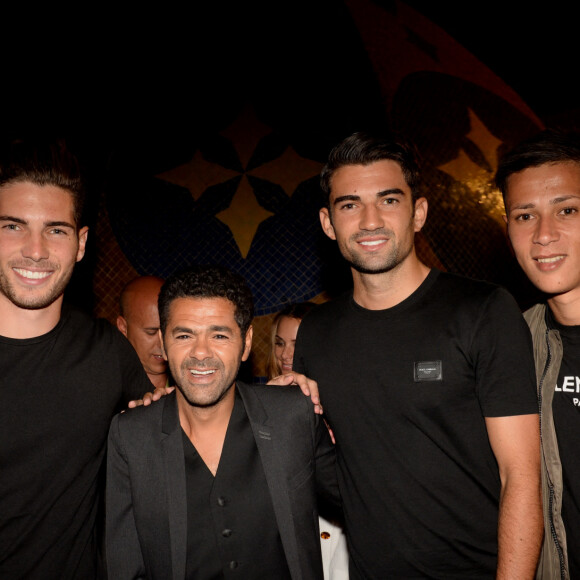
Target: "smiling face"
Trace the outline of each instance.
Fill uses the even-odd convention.
[[[22,309],[36,310],[50,308],[60,308],[64,291],[72,275],[75,263],[81,259],[84,254],[88,228],[77,229],[75,221],[72,195],[67,191],[53,185],[39,186],[29,182],[17,182],[7,184],[0,188],[0,300],[6,305],[12,305]]]
[[[301,320],[287,316],[282,316],[279,321],[274,341],[274,354],[278,368],[280,374],[292,372],[293,360],[297,333]]]
[[[399,164],[391,160],[382,160],[368,165],[347,165],[337,169],[332,178],[329,202],[330,209],[323,208],[320,213],[321,224],[326,234],[337,242],[341,253],[353,270],[362,274],[373,274],[387,272],[404,263],[410,255],[414,255],[414,234],[423,226],[426,216],[426,199],[420,198],[413,204],[410,189],[406,182]]]
[[[544,292],[565,299],[580,298],[580,165],[573,162],[560,162],[526,169],[509,177],[507,184],[506,206],[508,234],[518,262],[532,283]]]
[[[252,327],[243,338],[234,317],[235,307],[227,298],[176,298],[169,306],[167,325],[163,339],[165,355],[173,377],[176,382],[180,396],[193,406],[205,408],[215,406],[231,394],[241,362],[247,360],[251,349]]]

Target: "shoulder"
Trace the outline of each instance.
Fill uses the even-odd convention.
[[[432,289],[432,295],[436,301],[452,304],[455,309],[462,307],[466,309],[470,308],[476,313],[482,314],[488,308],[498,308],[516,313],[521,317],[521,311],[515,299],[507,289],[495,283],[471,278],[447,272],[440,272],[435,284]]]
[[[156,401],[152,402],[150,406],[140,406],[128,409],[114,416],[112,424],[112,430],[116,430],[120,434],[128,434],[132,437],[137,434],[143,434],[150,431],[152,427],[160,426],[162,421],[165,410],[170,401],[170,397],[175,397],[174,392]]]
[[[286,413],[291,409],[298,409],[302,410],[307,409],[312,406],[308,397],[303,394],[299,387],[295,385],[285,386],[254,384],[249,384],[238,381],[236,384],[244,400],[245,404],[250,406],[258,404],[264,408],[267,412],[278,410],[282,410]]]
[[[289,401],[298,401],[304,399],[308,399],[302,393],[299,387],[295,385],[286,386],[255,384],[250,384],[240,381],[236,381],[236,386],[242,393],[260,400],[269,402],[278,400]]]
[[[86,337],[100,344],[113,344],[119,342],[123,337],[119,331],[107,320],[103,318],[96,318],[74,306],[68,305],[64,305],[61,318],[63,323],[63,329],[69,333],[74,333],[74,336],[80,339]]]
[[[303,329],[326,327],[339,318],[344,316],[349,311],[348,306],[352,296],[351,291],[336,298],[318,305],[305,315],[299,327],[299,332]]]
[[[531,328],[544,324],[546,312],[546,305],[541,303],[540,303],[533,306],[524,312],[524,317],[526,321]]]
[[[472,298],[479,299],[498,294],[496,293],[510,295],[508,291],[497,284],[452,273],[446,272],[440,272],[434,286],[434,290],[439,293],[442,289],[452,294],[462,296],[466,298]]]

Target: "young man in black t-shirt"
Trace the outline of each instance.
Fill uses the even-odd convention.
[[[520,266],[534,285],[546,294],[546,303],[538,304],[525,313],[533,337],[542,417],[543,497],[546,534],[538,574],[543,578],[580,578],[580,462],[577,446],[580,436],[580,134],[545,130],[518,145],[503,157],[498,168],[496,180],[504,196],[508,234]]]
[[[110,419],[129,402],[150,390],[150,384],[131,345],[113,326],[103,320],[97,321],[77,310],[63,306],[63,294],[76,264],[84,255],[88,227],[81,227],[82,187],[75,160],[57,147],[31,148],[25,143],[15,144],[0,164],[0,438],[0,577],[4,579],[51,580],[90,580],[101,576],[99,557],[99,515],[103,482],[102,468]]]
[[[327,418],[336,438],[337,458],[353,579],[372,578],[528,578],[534,576],[542,535],[540,491],[539,428],[531,340],[515,301],[501,288],[429,269],[416,256],[413,235],[423,227],[427,214],[427,200],[419,196],[418,169],[411,149],[401,143],[357,133],[341,142],[331,153],[320,180],[329,202],[319,213],[323,230],[337,245],[351,267],[354,291],[344,298],[320,306],[303,320],[298,333],[294,367],[317,381]]]

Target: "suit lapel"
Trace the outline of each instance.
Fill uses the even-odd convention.
[[[302,578],[296,537],[288,491],[288,483],[281,459],[283,452],[278,433],[274,425],[270,424],[268,415],[262,403],[255,393],[251,386],[237,382],[236,387],[240,393],[250,422],[270,492],[279,532],[290,571],[293,578]]]
[[[185,578],[187,541],[187,501],[186,480],[182,434],[179,420],[175,393],[166,396],[166,402],[162,419],[161,445],[165,476],[171,548],[173,575],[175,579]]]

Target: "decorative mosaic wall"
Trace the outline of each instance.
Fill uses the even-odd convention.
[[[276,91],[269,84],[256,84],[265,90],[244,91],[235,86],[214,108],[195,112],[210,119],[199,125],[184,113],[184,122],[166,137],[152,136],[139,142],[128,139],[111,147],[106,179],[102,188],[96,225],[94,290],[96,313],[113,321],[117,313],[117,299],[122,286],[135,275],[154,274],[164,277],[192,263],[222,263],[245,276],[255,296],[257,317],[252,366],[254,376],[263,376],[270,318],[287,303],[312,299],[321,302],[349,286],[349,273],[331,242],[323,237],[318,218],[321,196],[317,177],[332,144],[355,130],[374,128],[392,129],[415,141],[424,159],[430,207],[427,225],[417,240],[419,254],[429,265],[506,285],[524,307],[532,298],[507,245],[503,230],[501,198],[491,183],[500,151],[541,128],[541,122],[511,88],[435,25],[401,2],[385,3],[384,7],[369,0],[340,4],[341,47],[331,60],[324,42],[309,44],[309,38],[324,30],[311,25],[295,33],[307,48],[275,63]],[[323,64],[316,79],[311,62]],[[285,68],[292,71],[285,86]],[[278,100],[280,87],[287,92]]]

